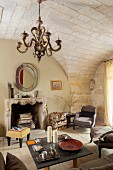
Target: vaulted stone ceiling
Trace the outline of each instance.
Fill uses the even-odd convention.
[[[80,75],[86,75],[92,77],[101,61],[102,61],[112,54],[113,50],[113,0],[45,0],[41,5],[41,17],[44,23],[43,25],[52,33],[51,40],[52,38],[52,43],[59,36],[62,41],[62,49],[58,52],[53,55],[56,59],[62,66],[67,73],[68,77],[72,77],[77,74]],[[36,21],[38,18],[38,5],[36,0],[0,0],[0,20],[1,18],[0,27],[0,39],[13,39],[18,41],[20,39],[20,35],[24,30],[30,33],[30,28],[36,25]]]

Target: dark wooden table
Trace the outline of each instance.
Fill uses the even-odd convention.
[[[88,149],[83,146],[81,150],[75,151],[66,151],[61,149],[58,145],[58,143],[54,144],[50,143],[47,143],[47,139],[46,137],[41,139],[41,143],[44,148],[44,150],[49,150],[50,146],[54,145],[56,150],[60,156],[60,158],[56,159],[43,162],[39,162],[38,163],[37,158],[39,154],[38,152],[34,152],[32,148],[32,145],[28,145],[28,147],[35,163],[37,167],[37,169],[45,168],[43,169],[48,170],[50,166],[61,163],[68,161],[73,160],[73,166],[74,168],[77,167],[77,159],[82,157],[87,156],[91,154],[92,154],[92,152],[88,150]],[[70,138],[69,135],[68,138]]]

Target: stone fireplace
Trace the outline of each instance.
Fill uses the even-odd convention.
[[[6,131],[14,126],[17,126],[19,117],[20,117],[20,114],[31,113],[32,117],[32,120],[34,124],[36,129],[46,129],[47,123],[47,112],[46,105],[47,107],[47,102],[46,98],[42,97],[38,97],[36,98],[15,98],[5,99],[5,123]]]

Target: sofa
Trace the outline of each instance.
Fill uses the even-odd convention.
[[[74,168],[74,170],[113,170],[113,154],[110,154],[105,157],[96,159],[80,165],[79,168]]]
[[[5,161],[3,156],[1,152],[0,153],[0,170],[29,170],[27,168],[22,161],[15,156],[9,153],[7,153],[6,160],[7,161]]]

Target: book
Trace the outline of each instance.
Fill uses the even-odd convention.
[[[25,118],[31,116],[31,113],[22,113],[24,114],[19,114],[20,118]]]
[[[32,119],[20,119],[19,118],[18,123],[27,123],[32,122]]]
[[[32,147],[35,152],[38,151],[39,151],[44,148],[43,147],[41,144],[35,144],[37,145],[33,145]]]
[[[27,145],[31,145],[36,144],[35,140],[29,140],[28,142],[27,140]]]
[[[35,142],[38,143],[42,142],[41,141],[41,138],[35,138]]]
[[[23,129],[23,126],[19,125],[17,125],[18,128]]]
[[[13,125],[12,130],[21,131],[23,128],[18,127],[14,126]]]

